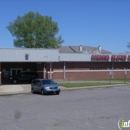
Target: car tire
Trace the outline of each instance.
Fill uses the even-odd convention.
[[[56,95],[59,95],[60,93],[61,92],[56,92]]]
[[[45,93],[43,89],[41,91],[42,96],[43,95],[45,95]]]
[[[35,92],[33,88],[31,90],[32,94],[35,94]]]
[[[17,82],[16,78],[15,80],[14,78],[12,82],[14,83],[12,84],[14,84],[18,83]]]

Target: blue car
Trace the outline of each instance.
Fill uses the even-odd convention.
[[[33,93],[38,92],[36,93],[41,93],[43,95],[50,93],[56,94],[59,95],[60,93],[60,88],[57,83],[50,79],[36,79],[32,81],[31,86],[31,92]]]

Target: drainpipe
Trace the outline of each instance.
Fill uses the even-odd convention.
[[[43,74],[44,72],[43,76],[45,77],[43,77],[45,80],[46,76],[46,74],[45,70],[46,72],[45,65],[45,61],[43,64]]]
[[[52,79],[52,63],[50,63],[50,79]]]
[[[114,78],[114,74],[113,71],[114,67],[114,63],[112,61],[112,80]]]
[[[64,61],[64,69],[63,67],[64,71],[64,81],[66,78],[66,65]]]

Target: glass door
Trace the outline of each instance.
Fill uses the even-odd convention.
[[[22,71],[22,69],[11,69],[10,73],[11,71],[10,75],[13,76],[19,75]]]

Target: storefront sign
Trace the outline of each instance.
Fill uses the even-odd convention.
[[[92,61],[108,61],[109,59],[109,55],[92,55],[91,58]]]

